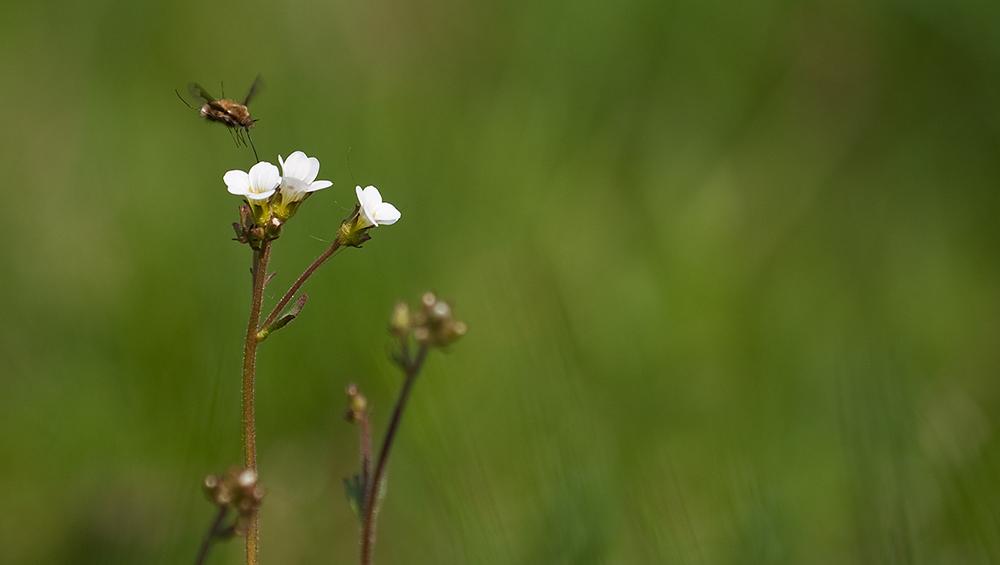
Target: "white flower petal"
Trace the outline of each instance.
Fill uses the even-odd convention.
[[[305,192],[308,187],[308,185],[299,179],[292,177],[282,177],[281,182],[281,188],[283,192],[286,192],[290,195],[299,195]]]
[[[399,211],[391,204],[383,202],[381,195],[375,186],[369,186],[364,189],[357,185],[356,190],[361,209],[362,221],[362,227],[367,227],[381,225],[389,225],[394,223],[401,217]]]
[[[377,205],[382,203],[382,198],[376,187],[370,185],[363,189],[359,186],[356,187],[356,191],[361,205],[364,208],[371,210]]]
[[[368,210],[368,206],[365,193],[361,187],[357,185],[356,192],[359,202],[360,207],[359,214],[359,228],[363,228],[375,225],[375,223]]]
[[[296,151],[289,155],[288,160],[282,160],[279,154],[279,162],[281,165],[282,175],[286,177],[292,177],[301,179],[303,176],[304,163],[306,156],[302,151]]]
[[[244,195],[247,199],[256,201],[261,200],[265,200],[269,198],[274,194],[274,190],[270,190],[262,193],[255,193],[251,192]]]
[[[254,193],[261,194],[267,192],[273,193],[280,182],[280,175],[277,167],[270,163],[262,161],[254,165],[249,172],[250,188]]]
[[[249,176],[246,172],[239,170],[232,170],[225,173],[223,180],[227,186],[228,192],[235,195],[246,195],[249,191],[250,185]]]
[[[282,166],[281,190],[286,201],[298,201],[303,199],[305,193],[326,188],[334,184],[330,181],[315,181],[319,171],[320,165],[318,159],[307,156],[303,151],[295,151],[285,160],[279,154],[279,161]]]
[[[311,192],[323,189],[329,187],[333,185],[332,181],[321,180],[319,181],[314,181],[305,189],[307,192]]]
[[[401,214],[396,207],[389,203],[382,203],[374,210],[373,218],[378,225],[389,225],[393,224],[400,219]]]
[[[312,157],[306,159],[305,168],[305,175],[301,178],[308,183],[312,183],[318,175],[320,165],[317,158]]]
[[[308,184],[315,180],[319,170],[319,163],[318,159],[308,157],[303,151],[295,151],[289,156],[288,160],[282,163],[282,170],[283,176],[295,178],[303,181]]]

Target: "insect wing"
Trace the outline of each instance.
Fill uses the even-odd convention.
[[[203,104],[210,104],[215,101],[215,98],[210,95],[201,85],[195,82],[188,82],[188,90],[192,97],[198,100]]]
[[[245,106],[249,104],[252,98],[256,93],[263,85],[262,75],[258,74],[253,82],[249,88],[247,93],[242,104]]]

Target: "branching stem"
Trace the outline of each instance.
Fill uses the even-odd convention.
[[[374,474],[370,478],[365,484],[362,531],[361,565],[370,565],[372,552],[375,540],[375,523],[377,519],[375,510],[380,483],[383,479],[388,458],[406,405],[413,385],[420,372],[429,348],[426,344],[421,344],[416,357],[411,360],[404,354],[401,358],[401,364],[405,373],[404,382],[390,421],[378,458]]]
[[[260,327],[268,327],[281,314],[282,310],[294,296],[299,289],[314,272],[321,265],[333,255],[342,246],[339,236],[331,246],[304,271],[277,304]]]
[[[225,506],[220,506],[219,511],[204,539],[194,565],[203,565],[208,555],[210,549],[213,543],[220,533],[220,529],[223,522],[229,511],[229,507]]]

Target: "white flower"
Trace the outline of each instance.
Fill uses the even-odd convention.
[[[264,200],[270,197],[276,190],[280,181],[280,177],[277,167],[267,162],[259,162],[249,169],[249,173],[239,170],[228,171],[223,177],[230,193],[245,197],[250,200]]]
[[[359,217],[359,228],[364,228],[381,225],[390,225],[396,222],[401,216],[400,212],[391,204],[383,201],[381,195],[375,186],[369,186],[364,189],[357,185],[356,190],[361,209]]]
[[[302,151],[295,151],[284,161],[279,154],[278,159],[282,169],[282,174],[280,190],[282,197],[283,203],[297,202],[303,200],[308,193],[329,187],[333,184],[331,181],[325,180],[316,181],[320,165],[318,159],[308,156]]]

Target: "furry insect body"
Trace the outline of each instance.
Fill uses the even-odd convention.
[[[223,124],[229,128],[237,144],[247,145],[247,139],[254,153],[255,159],[259,161],[249,130],[255,125],[255,120],[251,117],[247,106],[261,84],[261,77],[259,74],[250,87],[242,103],[229,99],[215,99],[206,89],[196,82],[189,82],[188,90],[192,97],[202,103],[199,114],[207,120]],[[242,137],[246,134],[246,140]]]
[[[248,130],[255,126],[255,121],[250,115],[248,109],[245,104],[241,104],[229,99],[214,100],[203,105],[200,110],[200,115],[205,119],[223,124],[230,128]]]

